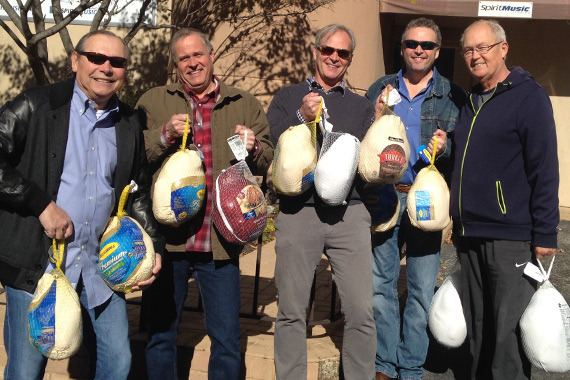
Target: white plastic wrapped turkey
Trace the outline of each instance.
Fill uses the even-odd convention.
[[[319,159],[316,167],[314,180],[317,193],[322,200],[328,205],[335,206],[343,204],[352,186],[358,164],[360,148],[360,141],[355,137],[347,133],[333,132],[329,132],[323,141],[323,145]]]
[[[435,294],[430,307],[428,323],[431,333],[438,342],[444,346],[449,348],[453,348],[461,346],[465,340],[467,335],[467,328],[462,306],[460,294],[462,290],[461,271],[456,271],[447,277]]]
[[[548,279],[550,275],[554,260],[554,256],[547,274],[539,261],[539,266],[545,281],[532,297],[520,320],[521,338],[525,353],[532,364],[536,367],[548,372],[561,373],[570,371],[570,308],[563,296],[554,287]]]

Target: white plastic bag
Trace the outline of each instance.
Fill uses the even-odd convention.
[[[352,186],[358,164],[360,148],[360,141],[355,137],[347,133],[333,132],[329,132],[325,137],[318,162],[316,167],[314,180],[317,193],[322,200],[328,205],[335,206],[343,204]]]
[[[570,309],[565,299],[548,280],[554,260],[554,256],[547,274],[539,260],[538,263],[545,280],[544,282],[532,297],[520,320],[522,344],[527,357],[534,366],[548,372],[561,373],[570,371]]]
[[[461,346],[465,340],[467,335],[467,329],[465,317],[463,311],[460,295],[462,289],[461,272],[457,271],[447,277],[434,296],[430,307],[428,324],[432,334],[437,341],[444,346],[449,348],[453,348]]]

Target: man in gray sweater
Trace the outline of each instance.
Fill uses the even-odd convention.
[[[375,325],[373,315],[370,228],[370,215],[361,200],[357,189],[359,184],[354,182],[346,200],[346,205],[336,206],[326,206],[312,187],[300,196],[292,197],[280,195],[280,213],[276,221],[276,264],[275,275],[279,298],[279,307],[275,331],[275,361],[277,377],[281,380],[307,379],[306,312],[313,276],[324,252],[330,261],[341,299],[345,318],[345,324],[342,355],[344,376],[348,379],[373,379],[375,375],[374,364],[376,345]],[[267,115],[271,130],[272,143],[276,144],[281,134],[291,126],[315,120],[322,96],[326,104],[333,130],[352,134],[359,139],[363,138],[373,119],[374,108],[372,103],[347,89],[343,78],[352,60],[356,41],[352,31],[341,25],[335,24],[324,27],[317,33],[313,55],[315,63],[315,74],[301,83],[284,88],[277,93],[270,105]],[[322,143],[322,135],[317,140]],[[362,182],[358,177],[355,182]]]

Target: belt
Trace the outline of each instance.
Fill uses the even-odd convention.
[[[408,193],[411,187],[411,185],[407,184],[397,184],[396,186],[395,184],[395,189],[400,192],[403,193]]]

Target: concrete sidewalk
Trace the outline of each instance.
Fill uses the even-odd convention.
[[[259,298],[255,317],[247,316],[253,314],[253,294],[257,255],[255,251],[241,258],[240,267],[242,272],[241,299],[242,353],[242,379],[274,380],[273,345],[274,319],[277,313],[277,297],[273,275],[275,260],[274,241],[263,246],[260,265]],[[330,380],[339,379],[340,348],[342,343],[343,320],[339,319],[333,322],[321,325],[311,323],[308,329],[308,380]],[[180,372],[181,377],[194,380],[207,379],[207,367],[210,343],[203,326],[203,314],[197,311],[187,310],[183,316],[178,340]],[[432,341],[425,366],[426,371],[425,380],[448,380],[465,378],[465,348],[447,350]],[[129,380],[146,380],[144,352],[147,334],[139,330],[141,292],[126,296],[130,302],[128,308],[133,364]],[[562,221],[559,227],[559,251],[550,280],[566,299],[570,300],[570,257],[570,222]],[[80,350],[72,359],[56,362],[50,360],[44,380],[87,379],[87,357],[84,350]],[[330,302],[332,287],[330,271],[327,260],[323,258],[317,276],[315,300],[311,320],[316,321],[330,319]],[[441,256],[441,270],[438,279],[438,286],[458,265],[453,246],[444,245]],[[3,380],[3,370],[6,359],[3,344],[3,321],[5,306],[5,294],[0,294],[0,380]],[[185,306],[189,309],[196,309],[198,305],[198,293],[192,280]],[[569,374],[548,374],[533,369],[533,379],[541,380],[548,379],[556,380],[569,379]],[[405,263],[404,259],[400,281],[400,295],[405,293]],[[338,315],[341,303],[337,300],[333,314]]]

